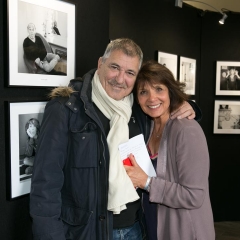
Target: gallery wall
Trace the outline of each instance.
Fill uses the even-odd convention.
[[[217,221],[240,221],[240,209],[239,202],[240,194],[238,190],[240,187],[240,176],[239,172],[240,168],[239,153],[239,134],[213,134],[214,104],[215,100],[236,101],[240,100],[239,96],[221,96],[215,94],[216,72],[216,61],[236,61],[240,62],[240,42],[237,40],[240,39],[240,32],[236,30],[240,21],[240,13],[229,13],[224,25],[219,25],[218,20],[222,17],[218,14],[206,14],[203,19],[202,33],[201,38],[201,73],[200,77],[201,81],[200,88],[200,105],[204,113],[204,117],[201,123],[206,134],[208,142],[211,160],[210,190],[212,203],[214,211],[214,216]],[[234,31],[234,38],[229,37]]]
[[[216,61],[240,61],[240,31],[238,31],[240,19],[240,14],[233,13],[229,14],[223,26],[218,23],[221,17],[220,13],[212,12],[205,12],[204,16],[200,15],[201,11],[183,4],[182,8],[175,7],[175,0],[151,0],[147,2],[134,0],[129,1],[125,0],[110,0],[110,39],[121,37],[129,37],[134,39],[142,48],[144,55],[144,60],[153,59],[157,60],[155,52],[160,51],[196,59],[197,61],[197,73],[196,94],[192,97],[200,107],[203,113],[203,118],[200,123],[205,133],[209,148],[211,165],[209,182],[210,184],[210,194],[215,221],[229,221],[240,220],[239,190],[240,186],[240,176],[239,172],[240,168],[239,153],[239,134],[213,134],[214,104],[215,100],[227,100],[239,101],[239,96],[215,96],[216,74]]]
[[[41,101],[48,100],[47,95],[52,88],[24,87],[8,87],[8,41],[7,0],[0,1],[0,157],[0,239],[11,240],[32,240],[31,225],[31,221],[29,215],[29,195],[21,197],[17,199],[9,200],[9,190],[10,186],[9,173],[9,138],[7,110],[5,104],[9,101],[13,102],[26,101]],[[76,4],[76,54],[75,58],[76,64],[76,76],[81,76],[91,69],[97,67],[98,58],[102,55],[109,40],[109,2],[105,0],[96,1],[92,0],[85,1],[81,0],[74,0],[71,2]]]

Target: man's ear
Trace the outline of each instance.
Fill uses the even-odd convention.
[[[100,57],[98,61],[98,66],[97,70],[99,70],[102,64],[103,64],[102,57]]]

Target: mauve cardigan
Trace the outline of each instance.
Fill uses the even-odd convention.
[[[157,177],[153,178],[151,182],[149,196],[151,202],[158,203],[157,210],[158,223],[157,224],[157,232],[158,240],[215,240],[214,224],[209,194],[208,180],[209,170],[209,157],[207,144],[205,136],[197,121],[185,119],[168,120],[166,124],[159,148],[159,153],[157,161]]]

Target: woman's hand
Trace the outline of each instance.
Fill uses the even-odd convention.
[[[194,119],[196,115],[195,116],[195,112],[192,107],[189,103],[185,101],[182,106],[171,114],[171,119],[177,118],[179,119],[188,118],[189,120]]]
[[[133,155],[131,154],[130,153],[129,158],[133,166],[128,166],[124,165],[125,169],[133,184],[135,188],[144,188],[148,177],[147,175],[141,168],[137,163]]]

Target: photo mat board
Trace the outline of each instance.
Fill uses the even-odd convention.
[[[180,68],[179,75],[179,80],[180,82],[184,82],[186,85],[185,89],[185,93],[191,95],[195,95],[196,77],[196,60],[194,59],[184,57],[180,56],[180,61],[179,68]]]
[[[68,85],[70,79],[75,78],[75,4],[58,0],[8,0],[8,27],[9,33],[8,37],[9,51],[9,73],[8,86],[28,86],[51,87],[64,86]]]
[[[10,196],[11,199],[27,194],[30,192],[32,169],[34,163],[34,159],[39,133],[41,126],[45,106],[47,102],[8,102],[9,119],[10,151],[10,159],[8,159],[10,166],[10,181],[11,185]]]
[[[231,62],[217,61],[216,64],[216,95],[240,95],[240,62]]]
[[[173,74],[175,79],[177,78],[177,67],[178,59],[177,55],[172,54],[158,51],[158,63],[159,63],[167,67]]]
[[[214,119],[214,131],[212,132],[216,133],[221,134],[219,133],[226,134],[240,134],[240,101],[220,101],[216,100],[215,102]]]

